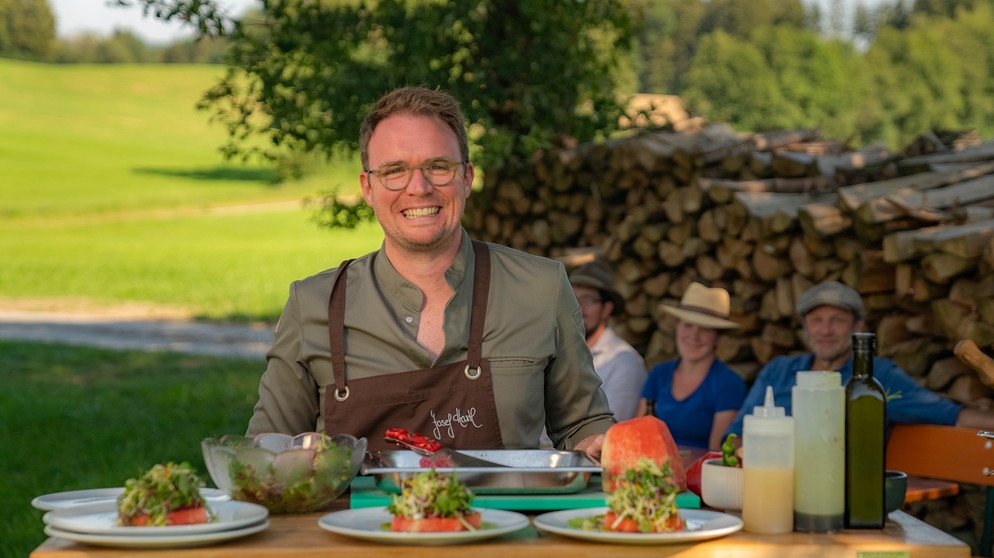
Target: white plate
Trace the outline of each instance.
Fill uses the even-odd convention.
[[[182,536],[194,534],[232,530],[261,522],[268,517],[268,511],[265,507],[251,503],[235,501],[224,501],[220,502],[208,502],[208,506],[217,515],[216,520],[210,523],[190,525],[141,527],[133,526],[120,526],[116,524],[117,515],[116,503],[99,503],[49,511],[42,517],[45,523],[60,530],[91,534],[106,534],[121,537],[154,536],[159,537]]]
[[[496,537],[519,530],[529,525],[529,519],[520,513],[502,510],[488,509],[479,509],[484,528],[474,531],[466,531],[435,533],[417,533],[395,532],[383,529],[383,525],[391,523],[392,515],[384,508],[363,508],[333,512],[319,518],[319,526],[331,532],[361,539],[386,543],[431,545],[464,543]]]
[[[49,525],[45,526],[44,531],[46,535],[76,542],[103,546],[123,548],[171,548],[203,546],[246,536],[265,530],[269,525],[269,521],[265,520],[261,522],[241,528],[207,533],[189,534],[170,536],[123,536],[107,534],[101,534],[79,533],[71,531],[65,531]]]
[[[32,506],[40,510],[48,511],[88,504],[111,502],[116,502],[117,497],[125,491],[123,487],[69,491],[43,495],[35,498],[31,501]],[[199,491],[205,499],[211,501],[221,501],[231,499],[222,491],[215,488],[203,488]]]
[[[585,540],[608,543],[633,544],[677,544],[720,537],[739,531],[743,525],[742,520],[736,516],[708,510],[681,509],[680,513],[687,523],[687,528],[681,531],[666,533],[624,533],[597,531],[588,531],[569,527],[568,522],[572,519],[603,515],[608,509],[607,507],[558,511],[543,514],[534,518],[534,525],[542,530],[561,535]]]

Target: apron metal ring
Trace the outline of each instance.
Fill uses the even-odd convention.
[[[465,376],[469,379],[474,380],[480,377],[482,372],[482,368],[478,365],[475,369],[475,373],[471,373],[471,368],[467,365],[464,372]]]
[[[347,385],[342,389],[335,389],[334,396],[337,401],[345,401],[349,396],[349,389]]]

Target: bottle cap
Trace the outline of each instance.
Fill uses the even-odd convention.
[[[804,389],[826,389],[830,388],[841,387],[841,373],[834,371],[798,371],[796,375],[796,387]]]
[[[854,332],[852,335],[852,343],[854,350],[876,350],[876,339],[874,333],[858,332]]]
[[[754,416],[762,418],[780,418],[785,416],[785,408],[776,406],[775,405],[773,390],[772,386],[766,386],[765,401],[763,406],[755,406],[753,414]]]

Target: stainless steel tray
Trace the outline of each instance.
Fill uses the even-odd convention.
[[[459,450],[463,453],[502,465],[502,467],[458,468],[435,468],[440,472],[455,472],[459,481],[465,484],[476,494],[564,494],[578,492],[586,487],[591,474],[600,473],[602,468],[590,461],[584,452],[549,450]],[[389,493],[400,493],[400,486],[404,480],[425,470],[420,464],[422,456],[410,450],[368,452],[360,470],[360,474],[373,476],[378,488]]]

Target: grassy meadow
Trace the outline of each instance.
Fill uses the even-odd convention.
[[[225,142],[225,132],[194,105],[224,69],[220,67],[169,65],[46,65],[0,59],[0,309],[36,310],[182,316],[222,320],[274,322],[282,308],[291,282],[377,248],[383,238],[378,226],[370,224],[353,231],[333,231],[315,226],[300,201],[334,190],[345,193],[357,191],[358,160],[333,161],[311,178],[295,183],[275,184],[276,173],[263,165],[224,161],[217,148]],[[24,557],[44,539],[40,512],[29,506],[33,496],[59,491],[117,486],[158,462],[188,460],[206,477],[198,442],[208,436],[245,431],[263,362],[0,341],[0,438],[2,442],[0,508],[7,511],[0,525],[0,557]]]
[[[254,402],[261,362],[161,353],[106,350],[50,344],[0,342],[0,438],[3,442],[1,508],[6,511],[0,525],[0,558],[23,558],[45,540],[41,511],[32,508],[31,499],[40,495],[71,490],[122,486],[126,479],[136,477],[156,463],[189,461],[210,485],[199,447],[202,438],[244,431]]]
[[[194,108],[199,97],[223,71],[222,67],[190,65],[45,65],[0,59],[0,174],[3,184],[0,195],[0,306],[33,309],[100,309],[129,304],[206,318],[273,321],[279,315],[290,281],[335,265],[341,260],[377,248],[383,235],[372,223],[353,231],[332,231],[315,226],[300,201],[331,191],[357,192],[358,160],[332,161],[316,175],[297,183],[275,184],[276,172],[257,163],[225,162],[217,149],[226,140],[222,127],[208,123],[208,114]]]

